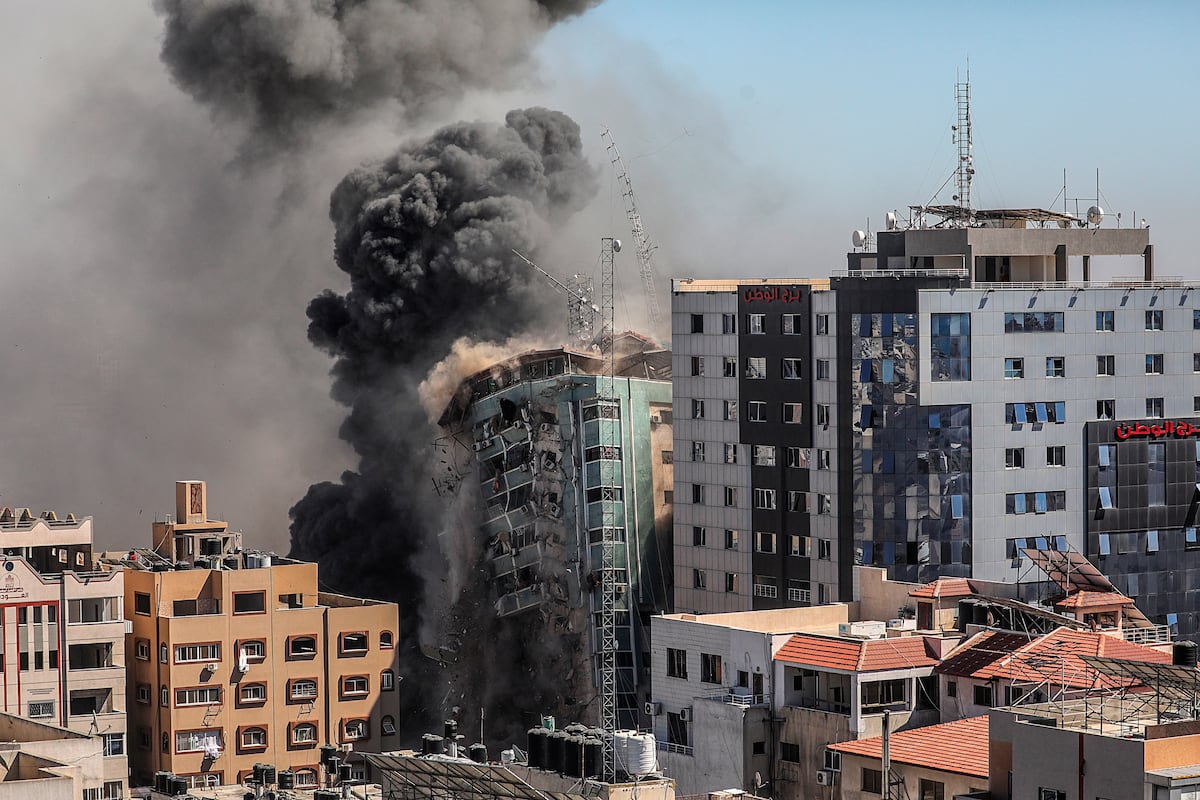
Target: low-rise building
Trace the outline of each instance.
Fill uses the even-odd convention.
[[[241,782],[259,761],[294,772],[298,788],[317,786],[320,744],[376,751],[395,748],[399,711],[396,687],[398,606],[319,591],[317,565],[243,548],[241,535],[207,516],[206,484],[197,480],[176,483],[176,514],[154,524],[152,549],[136,549],[108,559],[108,564],[125,568],[125,615],[131,620],[128,706],[133,742],[129,756],[136,784],[151,784],[155,771],[171,772],[198,786]]]
[[[28,719],[12,714],[0,713],[0,800],[114,800],[126,797],[124,780],[111,778],[111,757],[107,755],[107,744],[101,735],[90,736],[51,724]]]

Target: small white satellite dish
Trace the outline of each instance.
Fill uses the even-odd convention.
[[[855,230],[852,234],[852,245],[857,248],[863,246],[866,242],[866,235],[864,231],[860,230]]]
[[[1101,207],[1093,205],[1087,210],[1087,220],[1089,224],[1096,225],[1100,225],[1104,217],[1104,211]]]
[[[893,231],[897,229],[897,216],[894,211],[890,211],[885,214],[886,226],[886,230]]]
[[[618,239],[613,239],[613,248],[614,252],[620,252],[622,248],[622,242]]]

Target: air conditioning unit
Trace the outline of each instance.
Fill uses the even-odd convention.
[[[688,722],[692,720],[692,709],[689,707],[685,707],[680,710],[679,714],[680,720],[684,722]]]
[[[244,650],[239,657],[238,666],[238,671],[243,674],[247,673],[250,667],[249,660]]]
[[[646,701],[644,705],[644,711],[647,716],[657,716],[661,714],[661,702]]]
[[[614,590],[615,594],[620,595],[624,595],[627,590],[627,584],[614,584]]]
[[[833,786],[836,781],[836,773],[832,771],[823,769],[818,771],[816,774],[817,784],[823,786]]]
[[[205,668],[208,672],[213,673],[217,672],[220,666],[216,663],[210,663],[205,666]]]
[[[551,423],[541,423],[540,428],[541,432],[546,433],[550,433],[552,429]]]
[[[529,466],[528,462],[523,462],[520,466],[520,470],[524,472],[528,472],[529,470]]]
[[[560,510],[559,506],[555,503],[548,503],[546,506],[546,511],[549,516],[557,518],[559,516]]]

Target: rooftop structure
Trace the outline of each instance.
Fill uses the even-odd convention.
[[[7,713],[0,713],[0,800],[24,800],[35,797],[39,800],[115,800],[126,797],[123,776],[110,776],[106,741],[100,736],[80,733],[48,723],[31,720]]]
[[[131,654],[127,692],[129,723],[135,742],[130,757],[133,777],[138,786],[152,783],[156,771],[171,772],[195,787],[243,782],[258,762],[293,771],[299,789],[317,786],[319,744],[382,750],[396,737],[399,714],[395,646],[399,622],[397,605],[319,591],[317,565],[243,549],[241,534],[229,530],[226,523],[207,518],[206,485],[198,480],[176,483],[176,514],[153,525],[154,547],[115,554],[105,562],[124,576],[124,614],[132,623],[126,646]]]

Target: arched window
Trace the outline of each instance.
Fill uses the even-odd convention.
[[[297,723],[292,727],[291,738],[292,744],[299,745],[311,745],[316,743],[318,734],[316,725],[311,723]]]
[[[305,788],[316,787],[318,784],[318,774],[316,769],[308,767],[297,769],[294,771],[296,788]]]
[[[385,715],[381,721],[381,726],[383,735],[396,735],[396,728],[394,718],[389,715]]]
[[[289,699],[296,701],[308,701],[316,699],[318,692],[316,680],[306,679],[296,679],[289,682]]]
[[[388,631],[382,631],[380,634],[380,649],[391,649],[394,645],[392,632]]]
[[[390,670],[384,670],[381,674],[380,688],[385,691],[392,691],[395,687],[395,678],[394,673]]]
[[[264,727],[254,726],[241,729],[239,733],[239,742],[242,750],[266,749],[267,745],[267,732]]]

